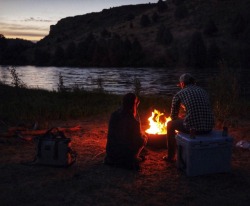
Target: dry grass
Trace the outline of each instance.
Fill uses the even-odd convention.
[[[167,150],[149,150],[149,155],[147,160],[143,163],[141,172],[129,171],[117,168],[108,167],[102,163],[105,153],[105,148],[108,122],[108,118],[94,119],[89,118],[81,121],[54,122],[54,126],[73,126],[80,125],[82,130],[66,134],[72,138],[72,146],[78,153],[78,159],[76,164],[68,168],[56,168],[41,166],[29,166],[21,164],[21,162],[31,160],[35,154],[35,145],[33,141],[25,141],[14,137],[8,138],[0,137],[0,174],[1,178],[0,187],[1,206],[26,205],[38,206],[47,205],[59,206],[78,205],[193,205],[216,205],[239,206],[249,205],[250,181],[250,151],[241,149],[234,146],[232,160],[232,172],[225,174],[216,174],[194,177],[187,177],[183,172],[178,170],[175,165],[166,163],[161,160]],[[230,130],[231,135],[235,138],[235,143],[241,139],[250,140],[249,122],[238,127]],[[142,127],[145,128],[144,122]]]

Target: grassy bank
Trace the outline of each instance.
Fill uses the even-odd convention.
[[[47,121],[59,120],[78,119],[97,116],[99,117],[108,115],[120,106],[122,100],[122,96],[108,93],[103,90],[103,80],[99,79],[97,82],[98,89],[90,92],[78,87],[72,88],[65,88],[62,75],[59,75],[59,81],[57,91],[49,91],[41,89],[35,89],[27,88],[24,82],[20,79],[18,74],[14,68],[9,68],[12,78],[11,87],[0,82],[0,116],[1,124],[7,123],[12,124],[27,122],[37,122],[45,126]],[[240,90],[237,76],[234,71],[229,69],[226,65],[222,63],[220,73],[214,78],[210,80],[210,87],[209,91],[217,124],[229,126],[237,126],[238,122],[244,120],[249,120],[250,112],[250,103],[249,98],[242,98],[240,94]],[[139,109],[141,116],[150,116],[153,110],[157,109],[168,115],[170,111],[172,97],[165,97],[152,96],[140,96],[141,103]],[[134,92],[140,95],[141,85],[138,79],[134,79]]]
[[[2,121],[11,123],[33,121],[43,123],[50,120],[62,120],[82,118],[92,116],[109,115],[114,110],[120,106],[122,98],[122,96],[107,93],[101,90],[92,92],[81,90],[77,90],[68,92],[64,91],[56,92],[58,91],[48,91],[40,89],[31,89],[8,86],[2,84],[0,87],[0,117]],[[140,111],[143,113],[152,111],[152,109],[157,108],[163,110],[166,108],[170,108],[170,101],[171,100],[157,97],[141,97]]]

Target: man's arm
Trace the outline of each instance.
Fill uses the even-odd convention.
[[[172,120],[174,120],[178,118],[178,116],[180,108],[181,103],[180,99],[178,95],[175,95],[173,98],[171,107],[171,111],[170,116]]]

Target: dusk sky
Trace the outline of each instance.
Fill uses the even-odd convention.
[[[49,31],[50,25],[55,25],[60,19],[71,16],[82,15],[88,13],[95,12],[99,12],[104,9],[108,9],[111,7],[115,7],[123,5],[150,3],[155,3],[159,0],[0,0],[0,34],[2,34],[7,38],[19,38],[33,41],[37,41],[48,35]]]

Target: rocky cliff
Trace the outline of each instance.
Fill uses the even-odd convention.
[[[169,67],[178,66],[196,67],[200,68],[205,67],[216,67],[221,60],[226,61],[230,66],[237,67],[241,66],[249,67],[250,51],[250,4],[249,0],[173,0],[164,1],[160,0],[157,4],[130,5],[106,9],[101,12],[72,17],[68,17],[60,20],[56,25],[52,25],[50,29],[49,35],[40,41],[31,49],[26,50],[25,54],[29,60],[30,64],[40,65],[71,66],[163,66]]]

